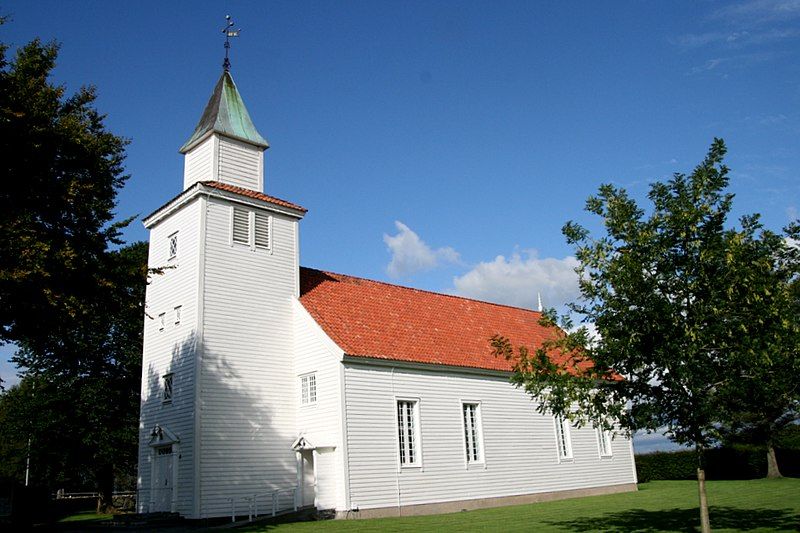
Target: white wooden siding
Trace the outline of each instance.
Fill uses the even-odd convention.
[[[214,163],[214,147],[216,142],[216,137],[212,135],[185,154],[184,165],[184,190],[187,189],[195,183],[201,181],[217,181],[216,171]]]
[[[347,437],[351,506],[365,509],[516,495],[633,483],[632,455],[628,440],[618,435],[612,442],[613,457],[599,459],[595,430],[590,427],[572,430],[573,461],[559,463],[552,417],[538,414],[533,403],[524,391],[514,388],[504,376],[483,376],[444,370],[437,371],[415,370],[347,363],[345,367],[345,390],[347,414]],[[420,446],[421,468],[399,468],[395,403],[398,398],[419,398]],[[467,465],[465,459],[461,405],[462,399],[480,402],[485,464]]]
[[[316,455],[317,493],[317,506],[321,509],[345,510],[344,485],[344,468],[342,454],[342,431],[340,386],[340,362],[343,355],[342,350],[331,341],[308,313],[299,301],[294,300],[295,348],[295,380],[297,403],[297,434],[305,436],[313,445],[326,448]],[[299,398],[299,376],[315,371],[317,392],[317,400],[315,404],[301,405]]]
[[[297,220],[273,212],[273,250],[254,249],[231,244],[230,230],[231,203],[210,197],[206,214],[207,225],[205,255],[203,347],[201,381],[201,499],[202,517],[223,516],[230,513],[229,498],[234,498],[245,512],[244,497],[274,489],[293,487],[296,482],[295,454],[291,447],[296,435],[295,430],[296,386],[292,352],[294,332],[292,302],[296,289],[295,250]]]
[[[168,429],[180,438],[180,457],[177,463],[177,486],[176,511],[188,516],[191,512],[194,493],[194,384],[195,374],[194,345],[197,320],[198,245],[200,201],[196,199],[151,229],[148,267],[166,267],[162,275],[154,275],[146,290],[147,315],[144,320],[144,336],[139,437],[139,473],[137,484],[142,494],[139,511],[144,511],[150,497],[152,460],[152,449],[149,445],[151,429],[157,424]],[[162,403],[162,375],[173,372],[173,397],[171,403]],[[178,250],[176,259],[169,260],[169,236],[178,231]],[[180,324],[174,324],[174,308],[180,304],[182,314]],[[161,312],[166,314],[165,328],[160,331],[157,317]]]
[[[259,191],[263,191],[262,174],[263,151],[259,148],[236,140],[220,137],[219,141],[218,172],[218,180],[224,183]]]

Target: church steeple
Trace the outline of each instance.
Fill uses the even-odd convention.
[[[184,188],[187,189],[198,181],[217,181],[263,192],[263,153],[269,146],[268,142],[256,129],[229,71],[224,70],[217,83],[197,126],[189,139],[180,149],[180,153],[185,154]]]
[[[194,132],[187,142],[181,147],[180,152],[185,154],[206,137],[212,133],[217,133],[243,141],[264,149],[269,147],[267,140],[259,134],[253,123],[237,88],[229,71],[225,70],[218,81]]]

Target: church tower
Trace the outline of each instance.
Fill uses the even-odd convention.
[[[220,77],[195,130],[180,150],[185,159],[183,191],[143,220],[150,233],[149,267],[154,271],[147,289],[141,401],[137,511],[142,512],[176,512],[189,519],[230,515],[232,500],[240,505],[250,496],[296,486],[296,456],[292,448],[296,389],[291,357],[293,343],[292,306],[299,293],[298,223],[307,211],[298,205],[264,194],[264,151],[270,146],[256,129],[227,67]]]

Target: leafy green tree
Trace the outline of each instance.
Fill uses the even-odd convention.
[[[108,285],[102,297],[90,302],[87,317],[63,342],[63,351],[48,357],[24,346],[14,358],[25,370],[21,383],[0,396],[0,422],[9,441],[18,444],[0,449],[0,463],[5,464],[2,473],[22,480],[26,454],[30,454],[32,483],[75,490],[93,487],[101,493],[101,508],[110,504],[116,477],[129,476],[136,464],[139,393],[141,372],[142,322],[147,271],[147,243],[136,243],[105,255]],[[52,358],[79,362],[76,368],[66,367],[59,362],[47,364]]]
[[[110,245],[118,244],[120,224],[112,223],[116,194],[127,178],[123,173],[125,140],[107,131],[101,114],[94,108],[95,92],[92,87],[85,87],[66,97],[64,88],[48,81],[57,59],[58,44],[35,41],[19,48],[11,62],[7,60],[7,45],[0,45],[0,142],[4,182],[0,195],[0,341],[24,344],[42,353],[51,353],[59,349],[60,340],[86,316],[89,302],[98,288],[107,283],[101,260]]]
[[[6,435],[13,435],[31,457],[31,479],[35,484],[81,486],[93,485],[103,493],[103,504],[110,502],[115,472],[130,471],[135,463],[143,307],[147,247],[142,242],[120,249],[120,229],[130,221],[114,222],[116,195],[128,177],[122,173],[126,141],[105,129],[104,118],[94,107],[95,90],[88,86],[71,95],[49,80],[57,59],[58,44],[35,41],[19,48],[11,60],[6,59],[8,47],[0,44],[0,142],[5,183],[0,193],[0,342],[13,342],[21,348],[13,359],[23,371],[23,381],[0,398],[0,414]],[[0,449],[12,455],[7,464],[19,475],[19,445]]]
[[[787,245],[782,237],[767,232],[761,240],[744,247],[748,251],[740,260],[750,262],[752,270],[760,269],[757,276],[751,276],[742,281],[748,288],[741,291],[741,307],[756,334],[749,333],[742,341],[745,349],[737,351],[734,366],[740,368],[742,378],[722,389],[724,415],[721,427],[723,441],[729,444],[746,443],[764,446],[767,452],[767,477],[782,477],[775,452],[776,442],[783,429],[800,419],[800,357],[797,350],[800,345],[800,325],[797,318],[800,314],[800,299],[798,295],[798,248],[791,244]],[[798,226],[792,225],[787,230],[787,237],[797,243]]]
[[[770,307],[768,293],[776,289],[772,268],[786,241],[762,230],[756,217],[743,217],[740,229],[725,227],[734,195],[726,192],[728,168],[722,162],[726,151],[723,141],[715,138],[706,158],[690,175],[676,174],[668,182],[654,182],[649,192],[650,208],[649,215],[622,189],[605,184],[586,202],[586,210],[601,218],[606,235],[594,239],[587,229],[571,221],[562,228],[568,242],[576,247],[581,301],[571,305],[571,310],[596,328],[596,336],[591,336],[585,326],[574,330],[569,317],[562,317],[562,328],[552,339],[533,351],[512,345],[500,335],[491,339],[496,355],[507,357],[514,366],[513,381],[539,400],[539,411],[567,416],[577,425],[589,423],[609,428],[613,421],[626,431],[666,429],[667,436],[675,442],[693,447],[697,455],[702,529],[710,531],[703,464],[703,451],[717,441],[719,424],[736,391],[745,380],[754,385],[759,381],[752,370],[770,356],[765,350],[764,333],[772,331],[747,309],[747,302],[758,302],[759,309]],[[552,311],[544,316],[543,324],[555,327],[558,319]]]

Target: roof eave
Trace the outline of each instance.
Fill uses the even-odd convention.
[[[263,151],[268,149],[270,146],[266,139],[263,139],[263,143],[246,138],[240,137],[224,131],[220,131],[216,129],[212,129],[207,131],[197,138],[191,138],[179,149],[179,153],[186,154],[195,147],[200,144],[213,135],[217,135],[227,137],[250,145],[259,148]]]
[[[509,370],[502,370],[479,367],[452,365],[444,363],[429,363],[414,361],[410,361],[372,356],[364,355],[356,355],[345,353],[342,363],[354,363],[385,367],[397,367],[411,369],[446,372],[455,372],[471,374],[488,375],[500,377],[510,377],[513,373]]]
[[[201,182],[197,182],[142,219],[147,230],[156,225],[165,217],[192,200],[200,194],[218,198],[246,205],[262,208],[299,219],[303,218],[307,211],[279,205],[269,201],[250,197],[206,186]]]

